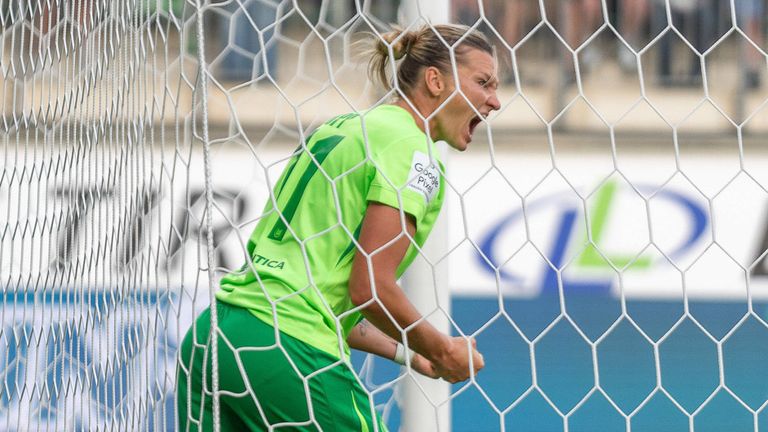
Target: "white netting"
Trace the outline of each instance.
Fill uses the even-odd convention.
[[[454,333],[475,336],[488,366],[473,381],[449,389],[443,400],[419,395],[429,385],[382,360],[352,358],[385,421],[392,427],[408,420],[407,409],[426,404],[431,410],[416,414],[434,425],[450,404],[452,430],[765,430],[768,384],[762,377],[766,340],[768,165],[763,1],[455,1],[450,5],[452,21],[477,26],[493,39],[500,65],[502,109],[477,130],[469,152],[449,157],[443,239],[427,248],[416,264],[427,271],[405,278],[431,294],[451,289],[451,303],[434,295],[419,307],[432,320],[452,321]],[[0,0],[0,43],[3,171],[0,181],[0,278],[3,287],[0,317],[0,430],[174,430],[176,412],[174,394],[177,349],[194,316],[210,303],[209,281],[243,265],[247,240],[278,176],[296,147],[316,127],[336,115],[365,110],[382,97],[353,54],[363,32],[382,33],[392,21],[414,27],[429,21],[427,6],[381,2],[242,0],[197,2],[176,0]]]
[[[194,88],[197,78],[197,56],[185,47],[196,40],[189,36],[192,9],[182,3],[173,9],[135,1],[11,1],[2,3],[2,121],[3,171],[1,184],[3,212],[1,265],[3,290],[1,366],[2,430],[126,430],[170,428],[174,422],[173,397],[176,340],[189,321],[196,301],[197,273],[202,270],[193,247],[180,247],[202,231],[185,216],[185,197],[194,197],[201,185],[191,185],[187,178],[198,166],[200,145],[193,133],[196,111]]]

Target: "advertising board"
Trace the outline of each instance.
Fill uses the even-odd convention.
[[[209,298],[204,230],[205,194],[201,155],[193,151],[176,172],[164,165],[160,177],[146,176],[109,184],[96,177],[31,192],[32,186],[16,185],[2,193],[10,215],[7,232],[21,233],[2,237],[3,279],[9,282],[2,298],[0,351],[0,429],[25,430],[41,427],[89,430],[110,425],[126,428],[172,429],[176,348],[195,314],[205,307]],[[530,155],[496,154],[498,164],[514,158],[522,168],[514,176],[529,179],[525,185],[513,183],[488,165],[487,157],[471,153],[451,156],[448,175],[449,192],[443,217],[448,218],[450,288],[456,301],[479,299],[533,300],[551,295],[580,293],[608,298],[741,302],[768,297],[768,269],[763,258],[768,246],[768,194],[749,172],[735,172],[729,177],[706,175],[719,169],[719,158],[710,156],[689,159],[683,169],[660,179],[653,168],[662,163],[658,155],[640,155],[631,159],[633,178],[620,171],[574,180],[559,170],[526,173],[524,168],[550,163]],[[242,265],[246,241],[289,154],[267,149],[256,157],[241,150],[222,148],[213,154],[213,229],[216,276]],[[589,173],[593,155],[563,155],[557,160]],[[768,159],[750,161],[757,169],[768,170]],[[160,158],[148,158],[147,166]]]

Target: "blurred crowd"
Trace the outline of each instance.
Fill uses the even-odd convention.
[[[730,43],[729,48],[735,48],[743,88],[752,89],[760,86],[766,71],[765,40],[765,0],[734,0],[734,11],[727,0],[583,0],[544,0],[544,11],[538,0],[451,0],[452,21],[470,25],[478,25],[494,39],[503,64],[505,55],[510,58],[511,49],[517,50],[547,33],[550,45],[556,45],[558,49],[542,50],[544,54],[563,61],[561,68],[565,76],[574,77],[574,57],[583,75],[596,64],[609,61],[616,63],[625,73],[637,73],[638,53],[642,55],[644,73],[652,73],[655,83],[664,86],[700,85],[702,58],[697,53],[704,53],[728,31],[736,28],[741,35],[738,44]],[[207,20],[216,52],[224,53],[218,64],[218,76],[225,80],[244,81],[268,72],[276,78],[280,42],[274,36],[281,31],[281,17],[297,4],[287,0],[235,0],[218,2]],[[65,16],[84,26],[99,16],[91,11],[94,0],[29,1],[21,14],[9,12],[17,3],[11,0],[0,0],[4,26],[9,25],[11,15],[30,17],[44,32]],[[307,15],[324,14],[330,24],[341,25],[352,17],[358,3],[384,23],[396,22],[399,1],[327,0],[299,0],[298,4]],[[144,8],[162,8],[177,15],[185,11],[184,0],[147,0]],[[502,72],[503,81],[512,82],[511,60]],[[600,33],[617,33],[608,44],[596,36]],[[550,25],[555,30],[541,29]],[[654,54],[644,57],[649,50]]]
[[[537,0],[453,0],[454,21],[471,25],[481,20],[483,26],[498,34],[500,48],[517,47],[541,22],[543,13],[562,39],[564,55],[569,56],[574,51],[578,51],[578,59],[583,70],[589,70],[593,64],[607,58],[614,59],[625,72],[636,73],[638,53],[644,54],[649,44],[656,45],[655,58],[652,67],[658,84],[664,86],[700,85],[701,79],[701,57],[697,53],[706,53],[728,30],[737,27],[744,36],[740,47],[732,47],[741,51],[737,56],[744,86],[751,89],[758,87],[766,67],[764,31],[765,25],[765,0],[735,0],[733,11],[729,0],[606,0],[604,10],[601,0],[583,0],[545,1],[545,10],[541,11]],[[597,32],[607,24],[619,34],[613,47],[593,41]],[[683,49],[674,49],[674,45],[681,45]],[[671,25],[675,31],[665,30]]]
[[[477,24],[494,38],[503,63],[504,54],[540,36],[543,17],[555,29],[557,36],[550,36],[561,49],[552,51],[552,57],[561,57],[565,79],[573,82],[573,58],[576,51],[581,73],[587,73],[597,62],[614,61],[625,73],[637,73],[638,53],[643,55],[643,68],[654,77],[653,81],[660,86],[699,86],[702,79],[700,53],[704,53],[727,32],[736,26],[743,35],[738,46],[728,45],[739,52],[735,55],[741,72],[740,81],[745,89],[758,88],[766,71],[765,40],[765,0],[735,0],[733,11],[729,0],[605,0],[605,11],[601,0],[545,0],[543,12],[537,0],[451,0],[452,21],[470,25]],[[236,48],[226,55],[220,69],[222,78],[240,80],[259,74],[267,67],[276,76],[277,49],[270,48],[275,26],[270,27],[280,13],[280,8],[261,1],[249,1],[240,6],[238,1],[221,6],[232,11],[232,16],[223,16],[216,27],[221,32],[219,41],[247,49]],[[353,15],[355,0],[335,0],[324,4],[330,11],[330,17],[340,24]],[[385,22],[396,22],[398,1],[375,2],[377,17]],[[608,44],[594,36],[601,29],[601,33],[616,31],[615,42]],[[267,48],[261,63],[252,61],[245,53],[259,53],[262,42]],[[514,79],[508,66],[501,76],[508,83]],[[321,0],[307,0],[302,3],[320,9]],[[645,56],[648,44],[653,44],[653,55]],[[250,30],[254,25],[264,31],[260,35]]]

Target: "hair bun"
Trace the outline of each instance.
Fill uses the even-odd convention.
[[[392,50],[395,60],[399,60],[407,54],[412,46],[417,42],[419,36],[417,32],[411,31],[405,31],[399,28],[395,28],[395,30],[382,35],[382,39],[388,44],[392,46]],[[386,45],[381,44],[381,46],[386,52],[387,48]]]

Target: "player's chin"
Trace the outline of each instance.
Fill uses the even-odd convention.
[[[467,150],[469,143],[468,141],[462,140],[456,140],[449,142],[449,145],[455,150],[462,152],[466,150]]]
[[[469,143],[473,140],[471,135],[463,135],[465,136],[460,136],[450,142],[451,145],[455,150],[463,152],[469,147]]]

